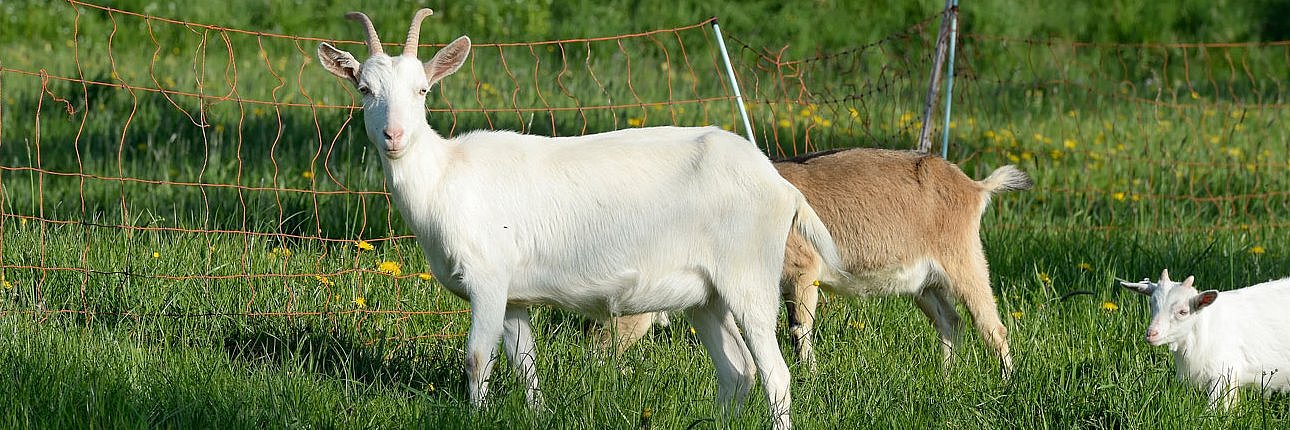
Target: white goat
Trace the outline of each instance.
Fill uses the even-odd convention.
[[[1248,385],[1258,385],[1274,391],[1290,391],[1290,341],[1285,337],[1290,331],[1290,277],[1225,292],[1210,290],[1199,292],[1194,286],[1194,277],[1190,276],[1180,283],[1169,280],[1168,270],[1164,270],[1156,284],[1145,278],[1142,282],[1119,282],[1126,288],[1150,297],[1151,321],[1146,331],[1145,341],[1154,346],[1167,345],[1175,359],[1175,366],[1179,378],[1192,383],[1208,393],[1210,407],[1230,409],[1238,399],[1237,387]]]
[[[836,266],[838,259],[831,237],[800,192],[778,175],[767,158],[745,139],[717,128],[654,127],[567,138],[540,137],[505,131],[476,131],[451,139],[441,137],[426,123],[425,96],[433,84],[459,69],[472,46],[465,35],[450,43],[423,65],[416,57],[420,21],[431,11],[423,8],[415,15],[401,56],[385,56],[370,19],[358,12],[346,16],[365,25],[370,58],[361,64],[349,53],[322,42],[317,57],[328,71],[354,84],[362,95],[366,131],[379,153],[393,201],[414,232],[436,277],[454,294],[469,301],[472,313],[465,364],[471,402],[479,407],[484,401],[498,337],[526,387],[527,403],[536,409],[541,402],[534,367],[535,346],[527,307],[537,304],[557,305],[595,318],[686,308],[717,368],[721,406],[741,405],[758,374],[762,378],[776,428],[790,428],[789,374],[774,335],[778,297],[777,285],[787,233],[793,227],[826,254],[826,261]]]
[[[1005,326],[1001,323],[989,281],[988,267],[979,233],[981,217],[993,192],[1030,189],[1031,178],[1013,166],[1002,166],[983,181],[974,181],[954,165],[938,157],[908,151],[857,148],[810,154],[774,163],[780,174],[801,190],[837,241],[848,277],[834,276],[823,264],[817,251],[798,234],[789,235],[781,284],[788,308],[789,326],[799,360],[814,372],[815,360],[811,340],[819,287],[847,296],[909,294],[938,331],[946,364],[951,359],[961,320],[952,299],[962,300],[986,343],[998,354],[1005,378],[1013,371]],[[645,333],[655,317],[650,315],[631,315],[614,320],[620,351]]]

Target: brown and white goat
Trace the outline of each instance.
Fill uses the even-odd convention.
[[[1031,188],[1031,178],[1011,164],[999,168],[983,181],[972,180],[953,164],[938,157],[908,151],[856,148],[811,154],[775,162],[776,170],[803,193],[833,236],[849,277],[836,276],[824,267],[817,252],[798,233],[789,234],[781,283],[797,359],[814,372],[815,359],[811,341],[819,287],[844,296],[910,294],[938,332],[946,365],[951,358],[959,334],[961,319],[954,300],[964,303],[983,339],[1001,359],[1001,372],[1006,378],[1013,369],[1005,325],[1001,322],[989,280],[988,268],[979,233],[981,217],[993,193]],[[651,313],[618,317],[614,321],[620,351],[645,334],[657,316]]]

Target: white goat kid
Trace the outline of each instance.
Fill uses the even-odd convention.
[[[527,385],[527,401],[535,409],[540,403],[528,306],[549,303],[600,319],[624,314],[687,309],[717,369],[721,406],[740,405],[760,374],[777,428],[790,428],[789,373],[774,335],[778,302],[778,281],[788,230],[794,227],[824,253],[834,268],[839,260],[830,235],[799,191],[778,175],[767,158],[746,140],[717,128],[640,128],[579,137],[551,138],[504,131],[476,131],[449,140],[438,135],[425,121],[425,96],[433,84],[460,68],[470,51],[470,39],[460,36],[423,65],[416,57],[419,25],[430,9],[416,13],[401,57],[385,56],[370,19],[358,12],[346,16],[364,23],[371,57],[361,64],[350,54],[322,42],[317,57],[328,71],[353,83],[362,94],[366,131],[379,152],[393,201],[414,232],[436,277],[454,294],[469,301],[472,313],[465,366],[471,403],[479,407],[484,401],[496,343],[501,336],[507,357]]]
[[[1211,290],[1200,292],[1194,287],[1194,277],[1190,276],[1180,283],[1171,281],[1166,269],[1156,284],[1145,278],[1142,282],[1120,281],[1124,287],[1150,297],[1151,321],[1146,331],[1145,341],[1154,346],[1167,345],[1173,354],[1178,376],[1208,392],[1210,407],[1231,408],[1238,399],[1237,387],[1255,385],[1275,391],[1287,391],[1290,387],[1290,342],[1285,336],[1290,330],[1290,277],[1240,289],[1222,292]]]

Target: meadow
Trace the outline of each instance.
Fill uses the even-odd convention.
[[[592,348],[592,322],[557,309],[537,308],[534,317],[546,411],[531,413],[505,360],[496,368],[492,406],[469,409],[462,367],[467,305],[439,287],[384,191],[380,167],[363,134],[354,93],[310,58],[319,39],[354,41],[361,34],[341,2],[113,3],[116,11],[77,2],[6,1],[0,43],[0,387],[6,401],[0,424],[4,428],[758,428],[769,422],[758,386],[743,416],[722,422],[715,409],[716,378],[706,354],[681,316],[620,356]],[[967,329],[954,364],[942,371],[935,332],[907,298],[824,298],[817,324],[818,373],[794,367],[793,420],[801,428],[1283,428],[1290,422],[1290,399],[1246,389],[1246,401],[1230,413],[1206,410],[1204,393],[1177,381],[1169,352],[1141,341],[1149,313],[1143,298],[1121,289],[1113,279],[1195,274],[1202,288],[1230,289],[1290,275],[1290,128],[1286,28],[1274,18],[1280,2],[1089,2],[1055,11],[987,1],[965,4],[948,157],[977,179],[1002,164],[1016,164],[1036,178],[1034,190],[996,196],[981,226],[1000,310],[1010,331],[1017,373],[1005,381],[976,333]],[[773,157],[838,146],[915,147],[939,4],[882,7],[875,2],[684,2],[663,9],[640,2],[495,2],[439,6],[421,34],[423,42],[440,44],[467,33],[477,42],[470,64],[432,94],[430,123],[444,135],[485,127],[570,135],[652,125],[716,125],[742,133],[708,27],[687,27],[717,15],[728,36],[759,144]],[[414,4],[369,11],[387,42],[399,41]],[[674,31],[602,40],[593,38],[684,27]],[[359,57],[366,55],[361,44],[344,44]]]

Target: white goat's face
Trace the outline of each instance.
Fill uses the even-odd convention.
[[[361,67],[356,86],[361,95],[366,133],[380,153],[391,159],[398,159],[414,139],[405,137],[426,124],[425,98],[431,86],[422,72],[421,62],[414,58],[379,55],[369,58]]]
[[[1153,283],[1146,279],[1140,282],[1133,283],[1122,281],[1121,285],[1129,289],[1149,297],[1149,304],[1151,312],[1151,320],[1146,332],[1145,339],[1149,344],[1156,346],[1175,343],[1190,333],[1195,322],[1195,315],[1214,302],[1217,296],[1217,291],[1211,290],[1200,292],[1193,286],[1194,277],[1190,276],[1180,283],[1169,280],[1168,271],[1164,269],[1158,282]]]
[[[338,49],[327,43],[320,43],[317,52],[320,62],[328,71],[351,82],[362,96],[365,127],[368,136],[381,154],[388,159],[399,159],[418,141],[418,137],[430,131],[426,121],[425,99],[431,87],[441,79],[459,69],[466,59],[471,46],[469,38],[462,36],[438,52],[432,60],[423,64],[416,58],[420,21],[433,13],[428,9],[422,9],[414,16],[402,56],[392,57],[384,53],[370,20],[362,13],[352,12],[346,17],[363,23],[368,33],[367,43],[372,56],[361,64],[350,53]]]

